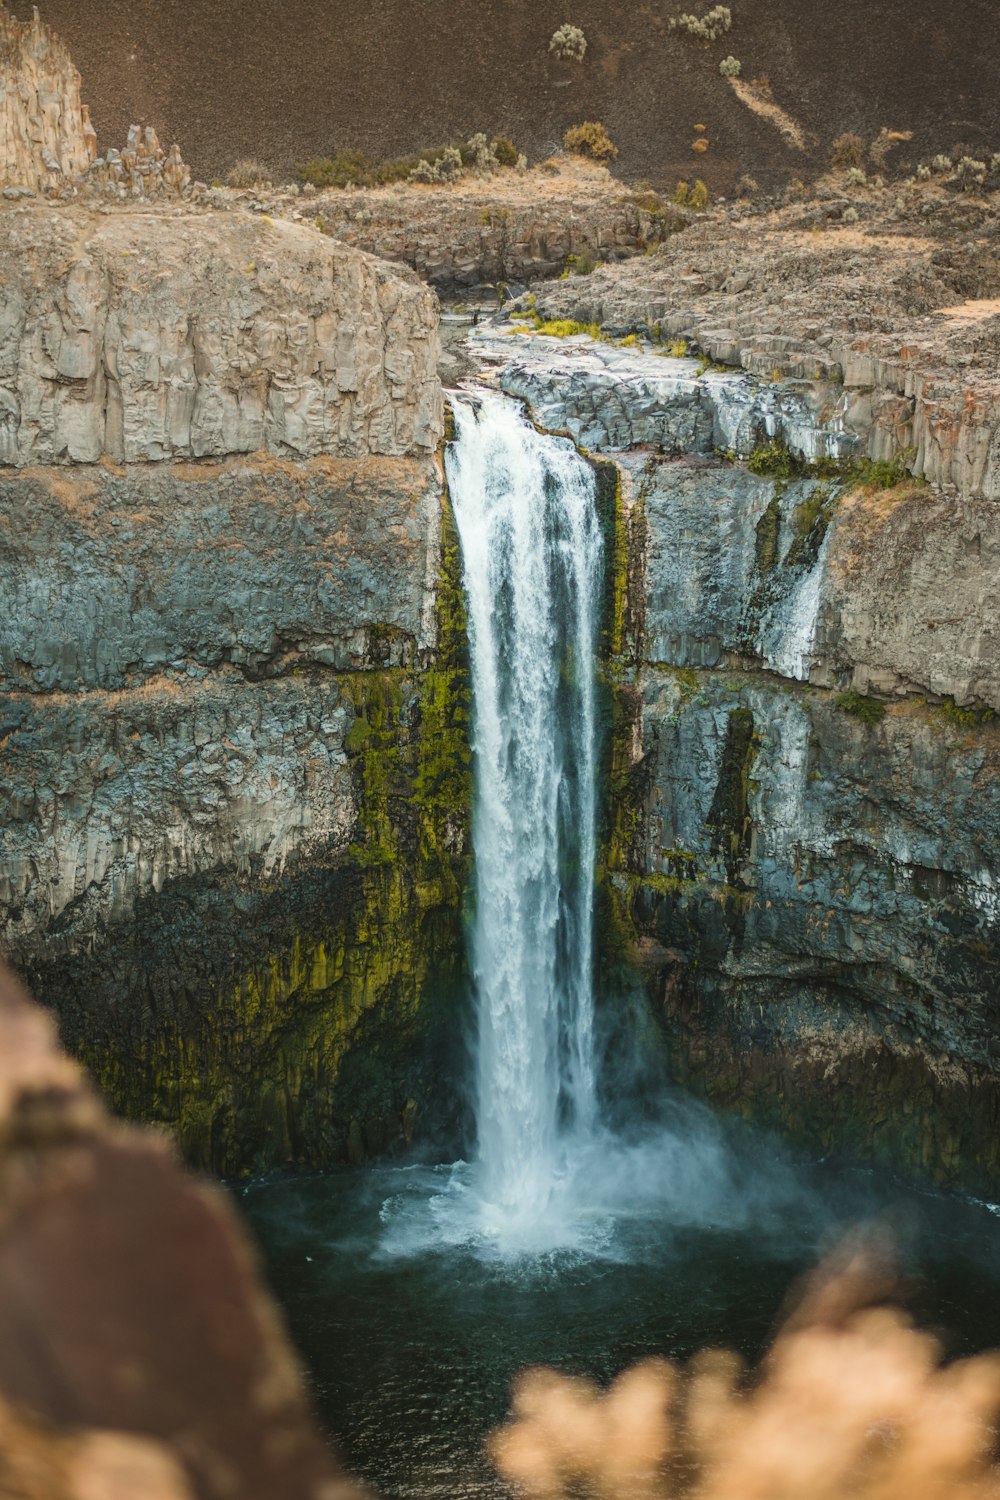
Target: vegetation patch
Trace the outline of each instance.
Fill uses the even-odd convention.
[[[548,51],[558,60],[582,63],[587,49],[587,43],[585,35],[581,28],[565,22],[557,28],[550,40]]]
[[[564,147],[569,152],[586,156],[595,160],[604,161],[616,158],[619,152],[604,125],[595,121],[586,121],[567,130],[563,138]]]
[[[834,700],[837,708],[868,726],[874,726],[884,719],[886,712],[886,704],[880,700],[852,691],[847,691],[836,696]]]
[[[731,8],[720,4],[713,7],[701,17],[686,12],[669,18],[668,26],[671,31],[679,31],[696,39],[711,42],[717,40],[732,29],[732,17]]]
[[[301,181],[318,189],[357,187],[371,188],[408,181],[444,182],[468,170],[486,171],[519,168],[527,162],[507,136],[494,136],[491,141],[484,133],[478,133],[463,144],[448,144],[403,156],[374,160],[357,150],[342,150],[332,157],[316,156],[301,164],[297,171]]]
[[[939,714],[951,724],[962,729],[979,729],[995,722],[998,716],[996,711],[987,705],[976,703],[969,705],[958,705],[950,698],[943,703],[934,705],[935,712]]]

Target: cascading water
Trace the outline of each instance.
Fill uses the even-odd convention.
[[[447,454],[448,481],[463,553],[474,705],[476,915],[471,937],[472,967],[478,1002],[477,1116],[481,1199],[503,1224],[539,1222],[569,1169],[567,1152],[587,1137],[596,1120],[592,983],[596,789],[595,645],[602,577],[602,545],[593,472],[567,440],[541,436],[510,400],[485,392],[454,401],[456,437]]]

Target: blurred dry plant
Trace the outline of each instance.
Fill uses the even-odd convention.
[[[490,1453],[502,1474],[532,1500],[842,1500],[982,1500],[1000,1495],[1000,1470],[993,1461],[1000,1404],[1000,1355],[986,1355],[943,1366],[940,1346],[896,1308],[869,1305],[886,1291],[882,1270],[855,1252],[816,1276],[757,1371],[750,1375],[737,1355],[720,1351],[701,1354],[683,1369],[665,1361],[649,1360],[625,1372],[605,1393],[589,1382],[543,1370],[528,1371],[515,1387],[513,1417],[490,1440]]]

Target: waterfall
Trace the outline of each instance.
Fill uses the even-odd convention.
[[[469,943],[478,1019],[476,1102],[481,1197],[505,1223],[542,1216],[566,1168],[569,1144],[586,1138],[596,1118],[592,977],[596,794],[595,646],[601,597],[602,549],[593,472],[568,440],[539,435],[511,400],[485,391],[453,400],[456,435],[446,454],[447,475],[463,556],[473,694],[475,916]]]

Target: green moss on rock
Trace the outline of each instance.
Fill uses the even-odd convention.
[[[345,745],[358,811],[353,841],[296,859],[277,878],[221,877],[177,881],[143,900],[94,953],[72,955],[31,975],[40,993],[58,994],[64,1038],[89,1066],[115,1107],[128,1117],[161,1123],[176,1137],[188,1162],[224,1174],[266,1170],[287,1163],[321,1166],[389,1149],[422,1128],[460,1129],[457,1077],[462,1049],[459,1005],[466,989],[462,909],[469,864],[468,829],[471,790],[466,639],[457,537],[445,497],[435,653],[423,669],[388,668],[320,675],[323,695],[351,710]]]

